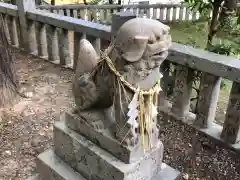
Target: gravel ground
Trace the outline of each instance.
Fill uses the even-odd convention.
[[[52,145],[52,129],[53,122],[59,120],[59,115],[66,110],[73,107],[73,103],[71,95],[71,88],[72,71],[60,68],[60,67],[26,55],[22,53],[15,52],[14,58],[16,59],[17,68],[21,83],[28,91],[33,92],[32,98],[24,99],[20,98],[15,101],[14,106],[5,108],[3,120],[0,123],[0,180],[23,180],[35,173],[35,160],[37,155]],[[239,180],[240,164],[240,158],[233,153],[227,151],[207,141],[207,139],[198,135],[191,129],[182,125],[172,122],[165,121],[161,125],[161,136],[165,146],[164,161],[183,173],[182,179],[203,180],[210,180],[214,179],[227,180]]]

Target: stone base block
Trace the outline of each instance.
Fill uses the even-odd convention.
[[[34,180],[87,180],[80,175],[80,174],[75,171],[68,165],[58,157],[57,157],[52,149],[50,149],[40,154],[37,159],[37,170],[39,174]]]
[[[75,170],[87,179],[96,180],[142,180],[140,179],[148,180],[152,180],[158,176],[161,171],[162,160],[163,152],[163,145],[159,140],[156,146],[150,153],[146,153],[143,157],[139,158],[135,163],[127,164],[118,159],[114,156],[90,141],[83,136],[77,133],[73,130],[67,127],[64,121],[59,122],[55,123],[54,130],[54,145],[55,153]]]
[[[39,174],[33,176],[27,179],[28,180],[88,180],[84,178],[80,175],[80,174],[76,172],[69,166],[58,157],[57,157],[52,149],[49,149],[38,156],[37,167]],[[162,163],[161,168],[161,170],[157,176],[153,179],[151,180],[176,180],[180,178],[180,173],[164,163]],[[111,179],[100,179],[103,180],[113,180]],[[95,180],[97,179],[93,179],[91,180]],[[136,179],[131,179],[134,180]]]
[[[125,146],[118,141],[114,136],[108,127],[107,129],[102,132],[100,132],[91,127],[86,121],[79,116],[71,113],[67,112],[60,118],[65,121],[68,128],[73,129],[73,130],[82,135],[97,145],[110,153],[122,161],[128,164],[133,163],[139,160],[140,157],[144,156],[144,152],[143,152],[140,144],[134,147],[135,148],[131,147]],[[153,144],[157,143],[158,140],[153,140]]]

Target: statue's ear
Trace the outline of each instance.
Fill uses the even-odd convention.
[[[122,55],[124,59],[130,62],[134,62],[139,60],[143,55],[146,49],[148,42],[148,37],[144,36],[135,36],[132,42],[130,44],[125,47],[122,48],[125,49],[125,50]]]

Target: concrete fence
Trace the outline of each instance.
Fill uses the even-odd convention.
[[[187,7],[180,4],[150,4],[152,5],[144,4],[136,4],[132,5],[59,5],[55,6],[47,5],[42,5],[38,7],[39,9],[54,13],[72,17],[78,18],[103,24],[111,24],[112,14],[119,11],[130,11],[138,17],[144,17],[153,19],[157,19],[161,21],[166,23],[178,21],[194,21],[200,19],[200,14],[196,11],[192,11]]]
[[[210,137],[223,145],[236,151],[240,151],[240,61],[231,57],[216,54],[175,43],[171,46],[168,57],[161,67],[161,70],[164,75],[162,87],[164,91],[160,99],[161,104],[159,108],[161,116],[164,118],[185,123]],[[18,1],[18,5],[0,3],[0,15],[3,16],[5,24],[5,31],[9,41],[13,46],[21,49],[29,53],[65,67],[74,68],[77,62],[80,43],[81,38],[87,38],[93,45],[98,52],[108,46],[112,37],[111,31],[111,27],[63,15],[52,13],[37,9],[32,1],[28,0]],[[222,77],[233,82],[223,126],[216,124],[214,121],[216,117],[216,111]],[[193,87],[193,74],[195,70],[202,72],[199,89],[199,95],[195,113],[190,112],[189,104]],[[171,102],[168,101],[167,94],[167,86],[170,73],[170,66],[174,65],[174,76],[173,97]],[[72,56],[69,46],[69,35],[70,30],[74,34],[73,49]]]

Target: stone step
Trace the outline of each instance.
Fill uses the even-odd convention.
[[[74,169],[82,175],[87,179],[120,180],[138,180],[140,179],[151,180],[158,175],[161,170],[161,163],[162,159],[163,147],[162,143],[159,141],[156,148],[151,151],[151,153],[146,153],[146,155],[138,160],[139,161],[129,164],[127,164],[118,159],[114,156],[90,141],[83,136],[77,133],[73,130],[67,127],[64,121],[60,121],[55,123],[54,128],[54,150],[57,155]]]
[[[68,165],[64,162],[54,153],[53,149],[49,149],[39,155],[37,159],[37,170],[39,174],[34,180],[87,180],[80,175],[80,174],[75,171]]]

